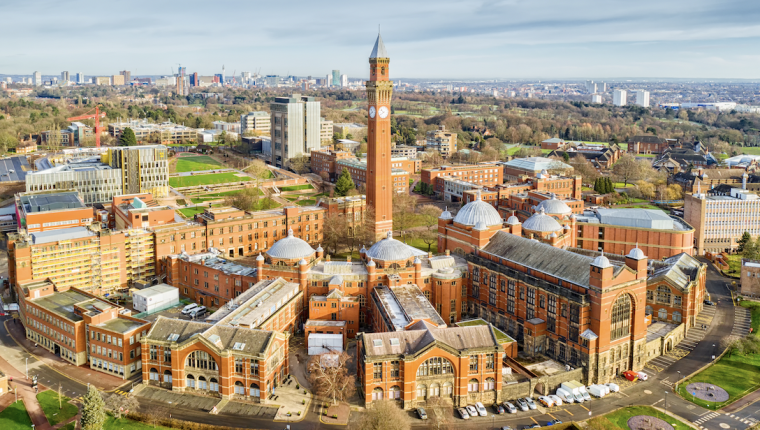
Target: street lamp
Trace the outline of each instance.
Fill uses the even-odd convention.
[[[678,375],[678,380],[677,380],[675,389],[676,391],[678,390],[678,386],[681,380],[681,372],[679,371],[677,371]]]
[[[27,381],[29,379],[28,376],[28,356],[26,359],[26,364],[25,368],[26,372],[26,377]]]
[[[667,415],[667,401],[668,403],[667,399],[668,391],[665,391],[665,411]]]

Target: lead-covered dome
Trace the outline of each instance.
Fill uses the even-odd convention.
[[[487,227],[496,226],[496,225],[501,226],[503,222],[497,210],[491,205],[481,200],[480,190],[478,190],[475,200],[465,205],[459,210],[454,219],[454,222],[468,226],[474,226],[481,220]]]
[[[603,251],[602,254],[598,256],[593,260],[591,264],[594,266],[602,269],[612,267],[612,265],[607,257],[604,256]]]
[[[413,251],[411,247],[397,240],[392,237],[392,232],[388,232],[387,237],[375,243],[366,253],[367,258],[383,261],[388,261],[405,260],[413,257],[417,254]]]
[[[643,252],[639,247],[638,249],[638,243],[637,246],[631,250],[627,256],[627,257],[631,258],[635,260],[641,260],[647,258]]]
[[[534,214],[523,223],[523,230],[545,233],[549,233],[558,231],[562,229],[562,226],[552,217],[546,214],[542,208],[541,211]]]
[[[543,209],[546,214],[560,216],[565,216],[571,214],[572,210],[564,201],[557,199],[555,194],[552,194],[551,199],[545,200],[541,202],[535,207],[537,211]]]
[[[292,229],[288,229],[288,236],[274,243],[270,249],[266,252],[269,257],[273,258],[290,260],[297,259],[303,259],[314,255],[315,251],[307,242],[294,236]]]

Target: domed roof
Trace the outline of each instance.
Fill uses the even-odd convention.
[[[478,231],[486,230],[487,228],[484,222],[482,221],[478,221],[473,228],[475,230],[480,230]]]
[[[260,252],[259,254],[256,258],[256,261],[264,261],[264,258]]]
[[[481,200],[480,190],[478,190],[475,200],[463,206],[458,212],[454,219],[454,222],[469,226],[475,226],[481,220],[487,227],[498,225],[502,225],[502,220],[497,210],[491,205]]]
[[[605,268],[612,267],[612,265],[608,259],[608,258],[604,256],[603,251],[600,256],[596,257],[591,264],[599,268]]]
[[[453,217],[450,211],[449,213],[447,206],[438,218],[447,220],[453,218]]]
[[[312,256],[316,251],[305,241],[294,236],[292,229],[288,229],[288,236],[274,243],[270,249],[266,252],[271,258],[286,259],[301,259]]]
[[[513,215],[509,217],[506,222],[510,225],[515,225],[520,223],[519,219],[514,215]]]
[[[635,248],[631,249],[631,250],[627,256],[627,257],[631,258],[635,260],[641,260],[647,258],[643,252],[639,247],[638,249],[638,243]]]
[[[371,266],[372,267],[376,266],[376,264],[370,257],[369,263],[368,261],[367,266]]]
[[[324,252],[323,248],[321,247],[321,243],[316,250],[316,252]]]
[[[542,179],[548,177],[549,175],[546,169],[543,169],[537,176],[538,179]]]
[[[383,261],[404,260],[415,256],[416,254],[412,251],[411,247],[393,238],[392,232],[388,232],[387,237],[375,243],[366,253],[367,257],[373,259],[377,259]]]
[[[523,229],[526,230],[547,233],[559,231],[563,228],[554,218],[545,214],[543,207],[539,212],[535,213],[523,223]]]
[[[572,213],[572,209],[563,201],[556,198],[556,195],[552,193],[551,199],[545,200],[539,203],[536,207],[537,210],[544,209],[545,213],[552,215],[557,215],[564,216]]]

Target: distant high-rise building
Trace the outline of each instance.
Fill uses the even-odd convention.
[[[195,86],[199,86],[199,81],[198,74],[199,73],[195,72],[189,76],[190,80],[190,86],[197,87]]]
[[[301,155],[309,155],[313,149],[321,148],[320,133],[320,102],[313,97],[302,96],[299,94],[295,94],[290,97],[278,97],[270,104],[271,110],[271,132],[272,164],[278,167],[287,167],[291,158]]]
[[[603,103],[602,99],[602,95],[598,94],[593,94],[591,100],[591,102],[597,104],[601,104]]]
[[[607,90],[607,86],[606,82],[599,82],[597,86],[597,91],[602,92],[606,92]]]
[[[61,81],[65,84],[67,84],[70,80],[70,75],[68,71],[63,71],[61,74]]]
[[[613,93],[613,104],[616,106],[625,106],[627,103],[627,92],[626,90],[622,90],[616,89]]]
[[[84,84],[85,82],[85,76],[82,72],[76,74],[76,82],[79,84]]]
[[[128,85],[131,83],[131,72],[126,70],[118,72],[120,75],[124,76],[124,82],[127,86]]]
[[[644,90],[637,90],[636,93],[636,105],[644,107],[649,107],[650,105],[650,94],[648,91]]]
[[[42,85],[42,78],[40,72],[35,71],[33,74],[32,84],[35,86],[39,86]]]
[[[220,76],[220,82],[223,86],[225,83],[225,67],[223,64],[222,71],[222,72]]]
[[[340,77],[340,83],[341,87],[348,87],[348,78],[347,74],[342,74]]]
[[[332,73],[332,81],[331,85],[334,86],[339,86],[341,85],[340,78],[340,71],[338,70],[333,70]]]

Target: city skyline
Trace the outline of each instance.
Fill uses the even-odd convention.
[[[760,5],[718,1],[667,2],[643,1],[634,5],[624,4],[612,11],[597,0],[570,3],[551,0],[527,3],[517,1],[473,2],[402,3],[391,0],[382,8],[373,9],[372,25],[377,23],[394,58],[394,69],[400,78],[458,79],[517,78],[573,79],[615,77],[642,78],[757,79],[760,56],[750,53],[760,38]],[[0,32],[4,40],[25,42],[6,44],[0,64],[0,73],[27,75],[36,70],[45,75],[56,75],[65,70],[93,75],[110,75],[126,69],[137,75],[170,75],[180,65],[204,75],[219,73],[224,63],[228,75],[261,69],[262,74],[326,77],[335,68],[355,79],[367,74],[360,65],[376,35],[376,28],[369,28],[360,8],[349,2],[335,3],[328,12],[316,4],[305,2],[292,6],[301,12],[296,14],[267,5],[231,2],[217,8],[219,20],[206,23],[211,12],[205,3],[190,1],[179,7],[138,1],[129,9],[77,0],[64,4],[41,2],[6,2],[0,9],[7,23]],[[30,31],[27,17],[35,15],[35,27]]]

